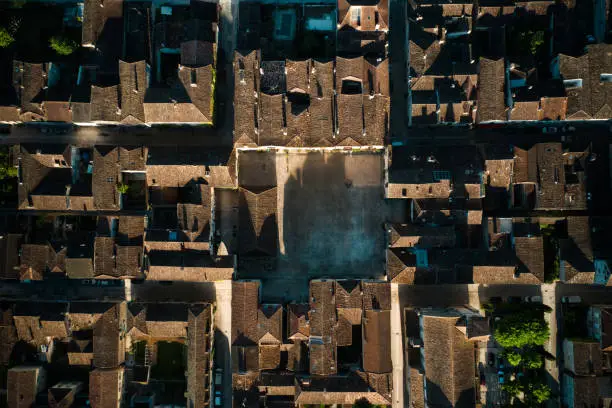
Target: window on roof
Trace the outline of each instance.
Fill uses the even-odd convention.
[[[612,73],[603,73],[601,74],[600,75],[600,82],[604,82],[611,83],[612,81]]]
[[[554,183],[557,184],[559,183],[559,171],[558,167],[555,167],[554,170]]]
[[[112,183],[114,181],[113,177],[107,177],[107,182]]]
[[[564,80],[563,82],[565,89],[571,89],[578,88],[582,88],[582,79],[571,79],[567,80]]]

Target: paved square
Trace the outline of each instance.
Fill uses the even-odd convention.
[[[241,151],[238,156],[239,185],[256,189],[262,186],[270,186],[274,182],[277,187],[277,199],[278,253],[274,265],[267,265],[261,268],[249,267],[239,269],[239,278],[257,278],[272,283],[263,285],[265,300],[306,300],[309,280],[315,278],[379,278],[384,276],[384,223],[387,211],[384,199],[384,157],[382,151],[301,151],[284,149],[275,152]],[[243,266],[247,261],[241,260]]]

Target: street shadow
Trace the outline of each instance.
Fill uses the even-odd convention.
[[[232,399],[231,396],[232,371],[231,366],[229,340],[226,335],[220,330],[215,330],[214,335],[214,369],[220,369],[222,373],[222,386],[221,391],[223,406],[227,408],[230,408]]]

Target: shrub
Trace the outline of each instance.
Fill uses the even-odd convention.
[[[78,48],[78,44],[74,41],[68,38],[61,36],[55,36],[50,39],[50,46],[57,54],[65,56],[71,54]]]
[[[129,190],[129,185],[127,184],[122,183],[118,183],[117,188],[118,192],[122,194],[126,194]]]
[[[0,48],[5,48],[10,46],[15,40],[11,34],[10,34],[6,28],[2,27],[0,27]]]

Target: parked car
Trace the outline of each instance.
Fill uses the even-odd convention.
[[[500,384],[504,384],[505,380],[505,375],[503,371],[499,371],[498,374],[498,380]]]
[[[214,403],[215,407],[219,407],[223,405],[223,400],[221,390],[217,389],[215,391],[214,399]]]
[[[562,303],[581,303],[581,297],[579,296],[563,296],[561,300]]]
[[[540,296],[528,296],[524,297],[524,299],[525,302],[534,303],[542,303],[542,297]]]
[[[542,129],[542,133],[547,134],[553,134],[558,132],[558,128],[554,127],[543,127]]]
[[[488,365],[490,366],[494,366],[495,364],[495,354],[491,352],[489,352],[488,355]]]

